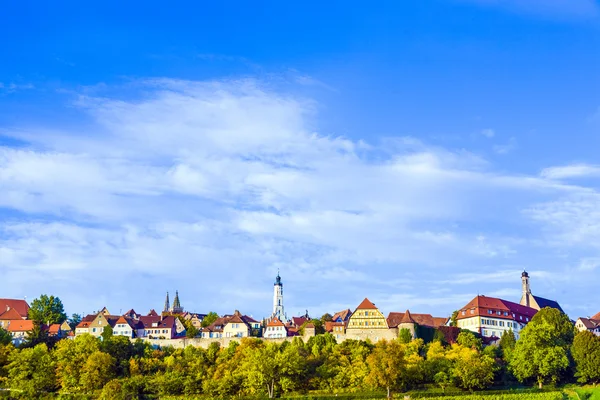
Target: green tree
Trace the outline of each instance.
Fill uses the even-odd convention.
[[[559,381],[561,374],[565,372],[569,366],[569,348],[573,341],[574,329],[568,317],[563,313],[556,309],[546,307],[539,311],[531,320],[521,332],[520,339],[516,344],[510,360],[510,367],[516,378],[522,382],[531,378],[535,379],[541,389],[544,383],[549,380],[555,383]]]
[[[458,326],[457,321],[458,316],[460,311],[456,310],[452,313],[450,320],[450,326],[456,327]]]
[[[217,313],[211,311],[206,315],[202,321],[202,327],[207,327],[217,320],[219,317]]]
[[[0,345],[0,388],[6,387],[7,375],[7,371],[5,367],[9,364],[10,355],[15,349],[11,343],[7,345]]]
[[[58,297],[50,296],[44,294],[38,299],[34,299],[31,304],[28,314],[29,318],[30,319],[40,324],[44,324],[48,325],[55,324],[61,324],[67,319],[62,302]]]
[[[513,331],[509,330],[510,331],[504,331],[500,340],[499,346],[502,351],[502,357],[506,363],[508,362],[516,345],[516,338]]]
[[[74,313],[74,315],[73,313],[70,319],[69,317],[68,323],[71,329],[74,331],[77,325],[81,322],[82,318],[80,314],[78,314]]]
[[[571,350],[576,369],[576,376],[580,383],[592,383],[597,384],[600,380],[600,338],[587,330],[577,333],[572,344]]]
[[[407,328],[401,328],[399,332],[399,338],[400,342],[405,344],[410,343],[413,338],[411,331]]]
[[[373,387],[386,389],[388,398],[391,398],[391,391],[400,386],[400,379],[405,370],[404,352],[401,344],[396,341],[380,341],[375,346],[372,353],[366,359],[369,371],[364,382]]]
[[[109,341],[113,336],[113,328],[109,325],[108,325],[104,327],[102,332],[101,335],[103,341]]]
[[[34,321],[32,330],[27,332],[25,340],[20,346],[26,348],[31,348],[43,343],[47,345],[53,345],[54,341],[50,339],[46,328],[36,321]]]
[[[46,345],[40,344],[32,348],[27,348],[11,352],[9,359],[9,363],[6,368],[8,372],[8,379],[10,388],[23,392],[28,398],[40,398],[40,392],[45,392],[54,391],[56,387],[56,379],[52,357]]]
[[[448,358],[453,361],[452,374],[460,387],[472,391],[475,389],[483,389],[491,385],[494,379],[495,366],[495,361],[487,355],[480,353],[474,346],[470,347],[454,344],[448,354]]]
[[[321,321],[324,326],[326,322],[332,321],[333,316],[331,314],[327,313],[326,313],[321,316],[320,321]]]
[[[0,346],[10,344],[12,341],[12,335],[8,331],[1,327],[0,328]]]
[[[63,392],[77,392],[81,390],[80,380],[83,369],[87,360],[92,354],[100,349],[100,341],[92,335],[86,334],[76,336],[74,340],[62,340],[58,342],[54,351],[54,355],[56,362],[56,372],[58,379],[58,383]]]
[[[93,392],[102,389],[105,384],[115,377],[115,359],[108,354],[97,350],[96,352],[92,353],[86,361],[82,369],[80,382],[82,387],[85,392]]]
[[[481,338],[477,338],[473,332],[464,330],[460,332],[457,338],[457,343],[462,346],[469,348],[473,348],[477,350],[481,350],[483,346]]]
[[[186,328],[186,337],[190,338],[194,338],[197,336],[198,336],[199,331],[197,328],[190,324],[190,326]]]

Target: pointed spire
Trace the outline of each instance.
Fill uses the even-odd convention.
[[[169,294],[167,291],[164,307],[164,312],[169,312],[170,308]]]
[[[179,313],[183,312],[183,307],[182,309],[181,304],[179,301],[179,293],[176,289],[175,294],[175,299],[173,299],[173,308],[170,310],[175,313]]]

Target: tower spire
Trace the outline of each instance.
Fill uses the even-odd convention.
[[[178,291],[176,289],[176,294],[173,302],[173,306],[171,310],[174,313],[181,313],[183,312],[183,308],[181,307],[180,300],[178,295]]]
[[[281,321],[286,321],[286,316],[284,312],[283,299],[283,286],[278,268],[278,273],[275,280],[274,287],[273,308],[273,312],[272,317],[276,317]]]
[[[170,308],[169,294],[167,291],[164,307],[164,312],[169,312]]]

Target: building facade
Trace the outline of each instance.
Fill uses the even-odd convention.
[[[479,334],[484,337],[494,339],[499,339],[505,332],[512,331],[519,340],[520,332],[531,319],[537,313],[536,309],[508,301],[496,298],[478,295],[466,305],[459,310],[456,320],[458,328],[470,330]]]
[[[274,284],[273,303],[272,318],[276,318],[281,321],[288,320],[284,311],[283,296],[283,284],[279,272],[278,273]]]

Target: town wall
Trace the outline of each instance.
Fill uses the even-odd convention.
[[[346,330],[345,336],[340,335],[340,339],[338,339],[338,342],[348,339],[359,340],[369,340],[374,343],[381,340],[393,340],[398,338],[398,328],[378,329],[370,329],[354,328],[350,328]]]

